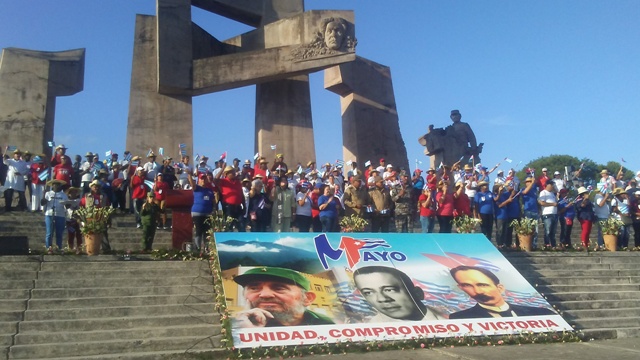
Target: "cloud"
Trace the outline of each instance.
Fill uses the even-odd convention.
[[[219,251],[230,252],[247,252],[251,253],[262,252],[280,252],[280,249],[269,249],[263,246],[255,244],[244,244],[240,246],[234,246],[226,244],[218,244],[217,247]]]
[[[315,251],[315,246],[313,240],[309,237],[300,237],[302,238],[295,237],[291,237],[283,237],[273,242],[275,243],[284,246],[301,249],[309,251]]]

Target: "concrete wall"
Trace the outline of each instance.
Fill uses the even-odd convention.
[[[357,57],[356,61],[344,64],[325,70],[325,88],[341,96],[341,106],[343,125],[343,159],[357,161],[361,167],[368,159],[375,165],[380,158],[385,158],[387,164],[392,164],[396,169],[403,168],[409,171],[406,148],[400,132],[399,121],[392,84],[390,68],[361,57]]]
[[[17,146],[22,150],[28,150],[34,153],[44,153],[50,157],[52,149],[46,143],[53,140],[54,132],[56,97],[71,95],[83,90],[85,49],[81,49],[57,52],[50,52],[11,48],[2,50],[2,58],[0,62],[0,146],[13,145]]]

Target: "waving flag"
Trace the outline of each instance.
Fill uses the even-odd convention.
[[[48,146],[52,148],[55,146],[55,142],[51,141],[48,141]]]
[[[195,159],[194,159],[196,163],[199,162],[200,158],[200,155],[198,154],[196,154]]]
[[[161,156],[164,156],[164,149],[165,148],[161,147],[159,149],[159,151],[158,151]]]
[[[270,146],[271,150],[276,150],[277,146],[278,145],[272,145]]]
[[[227,152],[226,151],[220,156],[220,160],[225,160],[227,156]]]
[[[149,180],[145,180],[144,182],[147,187],[148,187],[150,191],[151,190],[154,188],[154,184],[153,182]]]
[[[12,152],[16,150],[17,150],[17,146],[9,145],[7,147],[7,152]]]
[[[504,160],[505,161],[509,163],[512,163],[513,161],[513,160],[507,157],[505,157]]]
[[[48,169],[44,169],[38,174],[38,178],[42,181],[44,181],[48,178],[49,174],[49,173]]]
[[[474,158],[474,155],[471,155],[468,162],[470,163],[473,162]]]
[[[304,171],[302,167],[303,166],[298,166],[297,172],[298,174],[302,174]]]
[[[106,157],[109,158],[112,156],[112,151],[110,150],[108,151],[106,151],[105,154]]]
[[[627,163],[626,162],[624,158],[621,158],[621,160],[623,163]]]
[[[129,154],[126,154],[123,160],[125,161],[129,161],[133,158],[132,157],[131,153],[127,153]]]
[[[371,165],[371,161],[367,160],[369,161],[366,161],[364,165],[365,167],[369,167]]]

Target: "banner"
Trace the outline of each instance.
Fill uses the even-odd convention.
[[[442,234],[332,233],[325,234],[303,233],[216,233],[215,237],[222,273],[225,296],[232,321],[232,334],[235,347],[242,348],[262,346],[296,345],[346,341],[399,340],[414,337],[444,337],[512,334],[524,331],[541,332],[573,330],[570,326],[482,234]]]

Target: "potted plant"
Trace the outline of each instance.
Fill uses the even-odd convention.
[[[93,207],[84,207],[79,209],[74,212],[74,216],[78,219],[80,226],[81,233],[83,234],[87,255],[98,255],[100,251],[103,236],[106,234],[111,214],[116,210],[111,207],[98,208],[91,206]]]
[[[210,231],[211,233],[228,231],[229,227],[234,220],[234,218],[227,216],[225,217],[222,210],[212,212],[214,213],[208,217],[206,221],[210,226]]]
[[[453,218],[453,225],[455,226],[457,233],[475,233],[479,224],[481,223],[481,220],[465,215],[464,215]]]
[[[516,233],[518,237],[521,249],[525,251],[532,251],[533,249],[532,239],[536,229],[538,225],[538,220],[531,218],[524,217],[520,219],[515,219],[508,225],[513,228]]]
[[[368,223],[365,219],[356,214],[351,214],[353,215],[343,217],[338,224],[341,226],[341,231],[346,233],[353,232],[363,232],[365,228]]]
[[[617,237],[620,232],[621,227],[625,225],[622,221],[612,217],[607,218],[609,219],[598,221],[602,231],[605,247],[608,251],[617,251]]]

